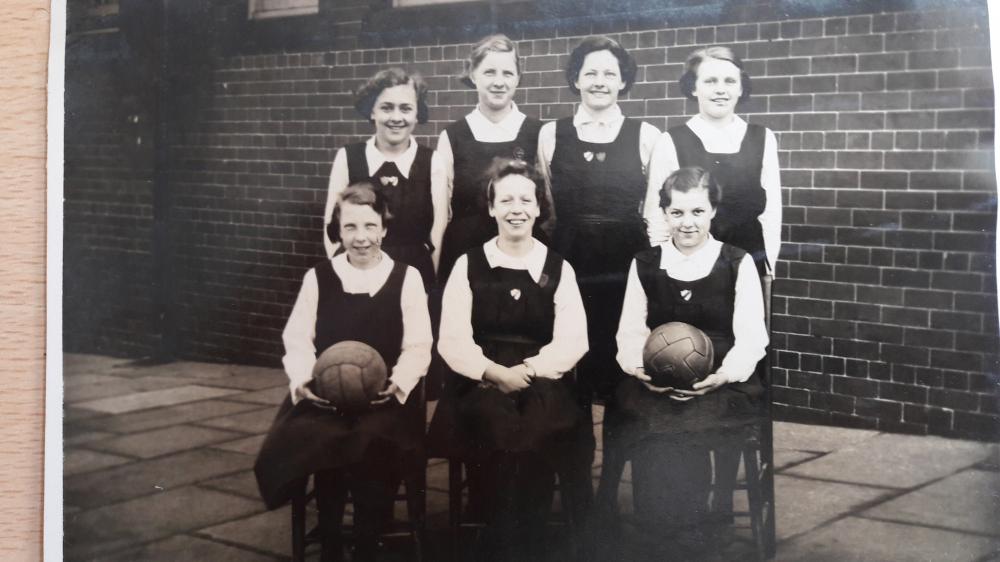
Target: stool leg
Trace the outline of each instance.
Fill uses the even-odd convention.
[[[460,560],[460,533],[462,502],[462,462],[456,459],[448,459],[449,471],[449,518],[450,536],[452,551],[452,561],[457,562]]]
[[[765,559],[765,540],[762,528],[763,508],[761,497],[761,483],[756,446],[749,445],[744,448],[743,456],[747,489],[750,520],[752,533],[759,560]]]
[[[293,562],[304,562],[305,554],[305,505],[306,503],[305,488],[299,493],[294,494],[292,498],[291,530],[292,538],[292,558]]]
[[[418,465],[410,468],[409,473],[404,481],[406,492],[407,511],[410,522],[412,538],[414,542],[415,554],[414,561],[423,562],[425,526],[426,496],[426,473]]]
[[[762,476],[761,474],[763,502],[766,508],[763,524],[764,540],[764,554],[767,559],[775,558],[776,552],[775,495],[774,476],[773,439],[773,428],[770,417],[762,424],[761,435]]]

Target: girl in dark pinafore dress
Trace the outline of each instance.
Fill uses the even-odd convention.
[[[415,125],[428,120],[427,87],[419,75],[409,75],[400,68],[390,68],[378,72],[358,90],[355,105],[357,112],[375,125],[375,134],[365,142],[354,143],[340,149],[335,157],[330,177],[325,214],[325,225],[330,223],[334,205],[346,185],[368,180],[384,195],[394,215],[393,224],[383,243],[383,250],[395,260],[413,266],[420,272],[425,288],[429,290],[435,285],[435,260],[440,250],[441,235],[447,220],[447,192],[432,192],[431,172],[433,151],[415,141],[412,136]],[[324,230],[324,244],[329,258],[339,249]]]
[[[450,219],[444,232],[439,272],[439,279],[446,280],[456,259],[469,250],[477,247],[497,235],[496,225],[487,215],[486,188],[486,172],[494,158],[518,159],[533,165],[536,157],[538,134],[541,122],[520,112],[513,100],[521,75],[521,61],[514,43],[504,35],[491,35],[479,41],[470,54],[461,82],[478,92],[478,105],[472,112],[451,124],[439,136],[434,175],[435,190],[450,194]],[[544,238],[540,225],[536,225],[535,236]]]
[[[615,399],[627,421],[621,425],[618,437],[622,446],[631,452],[636,520],[658,560],[667,554],[678,560],[700,560],[712,543],[709,513],[709,492],[712,481],[711,451],[724,451],[733,446],[732,434],[740,435],[738,428],[760,419],[762,386],[754,370],[768,343],[761,284],[751,257],[744,250],[717,240],[709,233],[719,205],[719,190],[709,174],[699,168],[682,168],[668,178],[661,192],[661,205],[671,236],[670,241],[637,254],[632,263],[617,337],[619,365],[629,376],[619,384]],[[652,329],[671,321],[685,322],[702,330],[713,342],[715,363],[712,372],[690,390],[654,387],[643,367],[643,347]]]
[[[423,444],[423,409],[411,393],[428,369],[432,340],[426,295],[419,273],[412,267],[394,260],[380,249],[388,213],[384,197],[365,181],[342,190],[332,214],[331,238],[343,245],[345,251],[308,271],[283,335],[286,353],[282,360],[290,381],[290,394],[281,406],[253,467],[262,497],[269,509],[278,508],[304,489],[308,476],[314,473],[322,541],[323,562],[342,559],[340,528],[348,490],[355,501],[356,560],[372,560],[382,516],[388,511],[400,475],[395,473],[403,454],[419,454]],[[365,413],[341,414],[312,392],[311,381],[316,358],[331,345],[346,340],[362,341],[379,351],[390,371],[386,387]]]
[[[580,522],[590,490],[589,458],[593,450],[592,428],[575,391],[570,371],[587,349],[585,315],[572,266],[531,236],[534,223],[543,215],[542,182],[531,166],[522,161],[498,161],[494,165],[488,190],[489,209],[500,235],[473,249],[457,260],[444,292],[439,351],[454,372],[432,421],[428,441],[435,454],[464,461],[476,476],[470,479],[472,510],[488,523],[480,554],[486,559],[521,560],[542,550],[542,532],[552,498],[554,473],[558,473],[566,503],[574,507],[573,522]]]

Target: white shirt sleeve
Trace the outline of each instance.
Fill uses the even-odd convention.
[[[748,379],[754,371],[758,362],[764,357],[769,340],[765,322],[763,297],[759,274],[750,255],[745,255],[739,266],[735,292],[734,312],[732,326],[735,339],[734,344],[721,363],[717,373],[725,376],[729,382],[742,382]]]
[[[651,246],[656,246],[669,240],[669,230],[661,208],[659,194],[663,184],[667,177],[679,168],[679,164],[675,147],[669,132],[664,132],[659,138],[654,147],[650,161],[646,196],[643,208],[643,216],[647,224],[647,231]]]
[[[572,369],[589,349],[585,311],[574,271],[568,261],[563,261],[560,283],[554,294],[555,317],[553,327],[552,341],[540,349],[537,355],[525,359],[524,363],[528,364],[535,372],[536,376],[548,378],[560,378],[562,374]]]
[[[349,183],[349,174],[346,149],[342,148],[337,151],[334,160],[328,186],[328,191],[326,205],[324,213],[323,234],[322,234],[325,249],[328,257],[332,257],[339,246],[339,243],[332,242],[327,233],[327,227],[332,220],[333,211],[340,193],[346,188]]]
[[[312,372],[316,361],[315,346],[315,328],[318,297],[318,284],[315,270],[311,269],[305,274],[301,288],[283,332],[282,337],[285,349],[285,354],[282,359],[286,374],[289,378],[289,387],[293,402],[298,402],[294,390],[302,384],[312,379]]]
[[[400,305],[402,313],[403,335],[401,352],[390,378],[400,389],[395,395],[400,404],[405,403],[409,394],[419,381],[427,372],[430,363],[433,340],[425,290],[419,273],[412,267],[407,267],[402,288]]]
[[[622,311],[616,338],[618,349],[616,357],[617,361],[624,372],[634,376],[643,365],[642,351],[650,332],[646,323],[647,315],[647,297],[637,275],[636,261],[633,259],[629,270]]]
[[[762,228],[766,255],[772,275],[780,252],[781,242],[782,214],[782,197],[777,145],[776,137],[771,130],[767,128],[766,132],[761,175],[761,185],[765,192],[766,201],[765,208],[759,218]]]
[[[640,158],[642,163],[644,175],[648,176],[651,160],[655,146],[659,139],[661,133],[655,126],[644,121],[640,124]]]
[[[443,144],[448,146],[447,157],[450,161],[452,155],[446,132],[442,132],[438,147],[440,148],[433,153],[431,163],[431,193],[433,212],[433,219],[430,236],[433,247],[432,258],[433,264],[436,272],[439,264],[443,236],[450,218],[451,183],[449,177],[452,162],[446,164],[441,161],[443,157],[440,149]]]
[[[461,375],[476,380],[481,380],[486,368],[491,362],[484,354],[482,348],[476,344],[473,337],[472,318],[472,294],[467,275],[468,261],[467,256],[463,255],[457,259],[445,287],[442,298],[442,306],[438,350],[441,356],[452,370]]]
[[[536,157],[536,168],[544,182],[544,189],[550,212],[549,217],[544,224],[539,224],[540,228],[551,236],[554,232],[557,219],[557,215],[552,192],[551,164],[556,144],[556,122],[550,122],[543,125],[539,133]]]

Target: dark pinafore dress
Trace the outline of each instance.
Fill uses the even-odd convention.
[[[722,190],[722,197],[711,224],[711,234],[718,240],[743,249],[751,255],[760,275],[766,274],[768,268],[762,229],[759,218],[764,211],[766,203],[766,194],[760,182],[766,134],[765,126],[749,123],[738,152],[731,154],[708,153],[700,138],[686,125],[675,126],[668,131],[675,145],[679,166],[684,167],[698,166],[710,171]]]
[[[375,187],[386,197],[389,209],[393,216],[388,226],[388,232],[381,248],[396,261],[411,265],[420,273],[426,290],[430,290],[434,285],[435,278],[432,257],[433,247],[430,236],[434,215],[431,193],[431,160],[433,151],[422,145],[417,145],[417,152],[407,178],[403,175],[395,163],[387,161],[377,171],[369,171],[365,152],[367,143],[354,143],[345,147],[348,165],[350,183],[370,179]]]
[[[282,404],[259,453],[254,469],[261,495],[270,510],[285,504],[307,476],[315,472],[347,466],[362,461],[370,445],[377,443],[393,445],[402,451],[411,451],[423,446],[423,424],[420,419],[421,412],[417,400],[409,399],[405,405],[400,405],[393,399],[386,405],[360,415],[345,415],[318,408],[305,399],[293,405],[289,395]],[[319,289],[315,335],[316,356],[337,342],[351,340],[367,343],[381,353],[390,373],[401,352],[403,332],[401,297],[407,264],[396,262],[385,284],[375,295],[346,293],[329,259],[315,268]]]
[[[688,323],[702,330],[713,341],[714,357],[713,373],[719,367],[735,340],[732,328],[736,282],[740,263],[746,253],[737,247],[724,244],[710,274],[702,279],[684,282],[671,278],[660,268],[662,248],[656,247],[639,253],[636,257],[637,274],[647,298],[647,325],[651,330],[667,322],[675,321]],[[756,372],[746,382],[729,384],[716,391],[683,402],[650,392],[636,377],[626,377],[618,387],[615,399],[628,420],[623,426],[620,437],[626,447],[636,446],[643,438],[654,438],[658,435],[698,434],[717,432],[751,423],[760,415],[762,386]],[[690,291],[690,300],[685,300],[681,295],[682,291]]]
[[[556,143],[551,164],[553,200],[557,216],[553,247],[574,266],[587,315],[589,352],[577,368],[581,383],[603,395],[611,391],[619,379],[620,370],[615,359],[616,349],[615,339],[631,257],[649,245],[640,209],[645,196],[646,184],[640,153],[641,121],[625,118],[616,139],[610,143],[590,143],[579,140],[571,117],[556,122]]]
[[[447,127],[448,138],[454,155],[453,191],[451,197],[451,219],[444,234],[439,269],[439,279],[446,280],[455,262],[460,256],[484,243],[497,235],[496,222],[488,216],[487,193],[488,178],[484,175],[496,157],[523,160],[532,165],[536,162],[538,135],[542,122],[526,116],[515,140],[507,142],[481,142],[476,140],[466,118],[459,119]],[[546,241],[536,223],[534,237]]]
[[[506,395],[489,383],[477,381],[449,372],[444,392],[430,427],[428,445],[432,456],[462,459],[484,458],[495,452],[541,451],[556,456],[566,452],[571,443],[565,438],[571,430],[579,428],[583,419],[569,376],[558,379],[535,378],[527,389]],[[555,314],[553,298],[561,278],[562,258],[549,250],[539,283],[535,282],[527,271],[489,266],[483,248],[468,252],[468,277],[473,296],[472,321],[475,342],[491,361],[508,367],[518,365],[551,341]]]

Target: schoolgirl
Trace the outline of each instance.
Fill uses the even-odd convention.
[[[547,214],[542,180],[525,161],[499,160],[490,168],[488,190],[489,214],[496,223],[499,235],[472,249],[457,260],[444,290],[439,352],[455,374],[449,381],[430,428],[429,445],[470,465],[472,511],[486,521],[487,527],[480,558],[517,561],[543,550],[542,531],[552,497],[553,473],[558,473],[566,502],[575,507],[574,521],[580,522],[590,493],[590,461],[593,449],[592,428],[575,392],[571,370],[587,350],[585,313],[572,266],[532,236],[533,226]]]
[[[531,164],[535,162],[540,121],[521,112],[513,100],[521,76],[522,64],[514,42],[504,35],[498,34],[483,38],[473,48],[465,64],[462,83],[477,91],[478,101],[476,108],[466,116],[450,124],[440,135],[437,147],[437,160],[434,173],[435,189],[447,193],[450,206],[450,219],[444,232],[439,277],[446,280],[456,259],[469,250],[477,247],[497,235],[497,228],[487,215],[485,172],[495,157],[523,160]],[[541,232],[536,225],[536,236]]]
[[[334,159],[329,182],[324,223],[330,225],[334,207],[340,194],[348,185],[368,179],[385,198],[389,207],[394,210],[393,226],[384,240],[383,250],[396,260],[415,267],[421,275],[426,289],[434,286],[436,261],[440,251],[441,234],[447,221],[447,194],[444,190],[432,191],[431,173],[433,150],[416,142],[411,136],[416,125],[428,120],[427,87],[419,75],[409,75],[401,68],[389,68],[377,72],[356,93],[355,110],[375,126],[375,134],[364,142],[350,144],[338,150]],[[324,245],[328,256],[333,256],[339,246],[324,230]]]
[[[390,216],[385,197],[370,182],[362,181],[339,192],[328,229],[331,240],[342,246],[345,251],[307,271],[283,335],[285,350],[283,361],[291,393],[282,404],[254,465],[260,492],[269,510],[279,507],[304,488],[308,476],[314,473],[319,511],[323,561],[341,560],[342,552],[340,527],[347,493],[352,493],[355,509],[356,560],[373,560],[377,534],[400,477],[395,471],[402,454],[418,450],[424,441],[422,411],[412,393],[430,363],[432,338],[425,291],[418,271],[380,250]],[[312,370],[318,356],[335,343],[347,340],[361,341],[378,350],[391,372],[386,387],[371,404],[371,410],[354,416],[339,412],[311,390]]]

